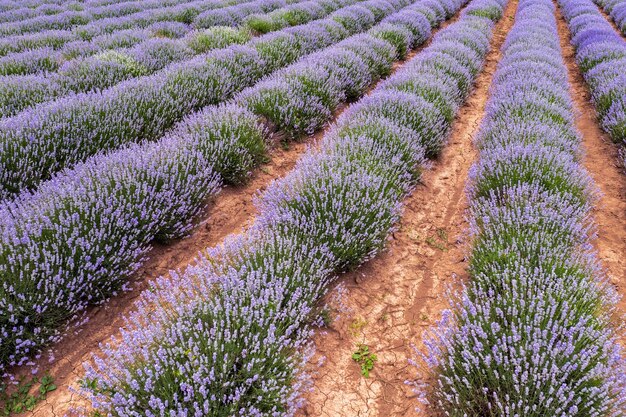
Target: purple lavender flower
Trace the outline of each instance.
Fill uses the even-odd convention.
[[[113,152],[100,154],[44,181],[34,193],[26,191],[0,207],[0,230],[4,238],[3,253],[11,262],[0,265],[7,297],[0,299],[0,309],[13,312],[0,325],[0,331],[7,341],[2,350],[2,366],[21,365],[44,344],[57,339],[59,326],[85,309],[87,305],[101,302],[123,287],[126,279],[142,262],[142,257],[154,240],[166,240],[182,236],[193,227],[195,216],[205,207],[206,199],[219,191],[222,183],[238,183],[246,180],[251,170],[264,158],[267,128],[258,122],[258,115],[234,104],[210,106],[184,119],[158,141],[127,146]],[[390,44],[368,35],[358,35],[328,49],[328,58],[322,53],[310,56],[276,74],[274,79],[317,99],[322,106],[333,108],[346,97],[344,90],[357,88],[345,78],[354,75],[370,82],[375,79],[362,56],[377,59],[376,66],[390,65],[395,51]],[[252,84],[262,73],[254,74],[257,53],[253,49],[241,46],[211,53],[221,83],[212,82],[206,71],[206,62],[199,59],[178,67],[174,80],[160,79],[168,93],[179,91],[186,104],[209,91],[219,97],[228,86],[228,76]],[[376,220],[377,235],[363,251],[370,252],[384,242],[384,226],[391,221],[388,216]],[[327,24],[314,23],[315,27],[329,29],[328,45],[349,32],[337,31],[337,23],[329,18]],[[134,82],[127,92],[135,97],[142,94]],[[397,186],[379,190],[384,195],[398,194]],[[379,9],[379,0],[372,0],[372,7]],[[326,69],[325,77],[320,77],[319,67]],[[154,122],[141,129],[155,128]],[[310,32],[303,30],[298,40]],[[35,316],[49,319],[32,321]],[[118,113],[118,124],[125,114]],[[321,39],[315,30],[311,36]],[[352,57],[343,62],[338,57]],[[76,110],[77,118],[84,114]],[[362,224],[355,220],[354,228]],[[21,300],[18,306],[13,299]]]
[[[431,372],[433,383],[428,386],[415,384],[422,402],[448,416],[555,416],[590,415],[622,416],[626,400],[626,368],[617,339],[619,330],[613,327],[610,318],[615,308],[616,294],[603,274],[589,239],[594,233],[591,212],[597,192],[590,177],[579,161],[580,139],[575,127],[566,68],[562,59],[553,4],[547,0],[522,0],[519,4],[515,23],[502,47],[503,56],[495,73],[485,116],[477,140],[481,158],[470,170],[468,192],[470,203],[469,215],[472,246],[470,261],[471,281],[451,298],[451,308],[425,340],[427,353],[417,352]],[[566,17],[576,19],[566,5],[583,0],[562,0]]]
[[[92,392],[94,405],[114,415],[125,415],[147,410],[155,415],[211,414],[292,416],[302,404],[300,396],[307,385],[307,375],[302,372],[302,364],[310,353],[308,341],[311,320],[318,314],[314,307],[336,271],[357,265],[383,247],[400,214],[401,202],[419,175],[419,167],[424,160],[423,144],[431,140],[422,133],[440,127],[438,118],[423,117],[423,125],[406,125],[365,110],[367,106],[375,107],[378,101],[366,99],[349,109],[317,148],[310,149],[288,176],[273,182],[257,200],[260,216],[245,234],[228,239],[224,245],[207,251],[195,266],[169,280],[161,279],[152,291],[143,294],[139,311],[129,318],[122,343],[106,346],[94,366],[88,366],[88,378],[98,389]],[[414,75],[416,84],[422,74],[433,75],[430,67],[410,64],[402,73],[403,80]],[[469,16],[450,26],[450,31],[465,27],[476,29],[477,18]],[[399,103],[428,105],[429,101],[398,92]],[[353,51],[361,40],[360,50],[365,50],[367,37],[359,35],[345,42]],[[372,95],[380,96],[392,104],[394,90],[381,88]],[[291,68],[301,72],[309,61],[305,59]],[[486,24],[478,27],[488,37],[493,25]],[[484,61],[486,49],[476,57]],[[182,388],[174,391],[167,388],[173,385]],[[412,108],[402,110],[411,115]],[[460,103],[463,93],[456,96]]]

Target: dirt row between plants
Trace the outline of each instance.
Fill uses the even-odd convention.
[[[291,142],[287,148],[277,146],[270,151],[270,162],[257,169],[246,185],[226,188],[209,203],[197,226],[188,237],[167,244],[157,245],[148,254],[148,260],[130,280],[131,290],[121,293],[101,306],[90,308],[87,314],[88,321],[53,346],[53,361],[49,361],[49,355],[45,355],[37,362],[41,375],[48,371],[58,389],[49,393],[46,399],[36,405],[33,411],[23,414],[35,417],[61,417],[71,412],[72,416],[81,414],[71,411],[89,407],[88,402],[76,393],[79,381],[84,374],[83,363],[90,360],[93,354],[98,354],[100,343],[106,343],[124,327],[124,318],[132,311],[141,292],[149,288],[150,282],[160,276],[167,276],[172,270],[183,270],[194,262],[199,252],[222,242],[226,236],[243,232],[254,220],[256,213],[253,203],[254,196],[261,192],[274,180],[282,177],[291,171],[308,146],[322,138],[327,128],[297,143]],[[430,39],[421,46],[410,52],[405,60],[394,63],[392,73],[430,44]],[[458,13],[453,18],[443,23],[432,35],[458,19]],[[334,114],[334,120],[348,107],[343,105]],[[375,85],[368,90],[368,94],[374,89]]]
[[[407,363],[414,355],[413,344],[421,350],[423,335],[440,319],[442,310],[448,306],[445,297],[447,288],[467,279],[467,223],[464,216],[468,205],[464,191],[468,169],[478,156],[471,142],[482,118],[492,76],[500,57],[499,49],[513,23],[516,2],[511,2],[505,11],[503,20],[497,26],[485,69],[477,80],[476,88],[455,123],[449,145],[430,171],[423,176],[422,183],[408,199],[399,232],[395,233],[386,252],[341,279],[342,287],[346,289],[344,307],[349,311],[313,339],[318,353],[313,363],[324,363],[319,369],[311,367],[314,377],[314,387],[300,416],[325,417],[393,417],[416,415],[413,410],[419,405],[410,387],[404,384],[405,380],[418,378],[421,383],[426,379]],[[620,294],[626,294],[626,224],[623,220],[626,212],[626,180],[617,163],[617,149],[599,127],[587,87],[575,62],[568,29],[558,9],[557,17],[560,40],[569,74],[571,91],[577,113],[576,124],[583,138],[584,164],[603,194],[594,212],[598,236],[594,243],[601,265]],[[352,354],[364,343],[378,358],[368,379],[362,376],[360,366],[352,360]],[[618,313],[626,313],[626,300],[622,299],[618,306]]]
[[[618,311],[622,314],[626,314],[626,179],[618,162],[618,147],[611,141],[610,137],[601,130],[591,98],[590,92],[575,61],[575,51],[570,42],[570,31],[560,11],[557,6],[557,21],[561,45],[569,75],[570,91],[577,112],[576,125],[582,136],[584,153],[583,163],[601,192],[602,196],[593,211],[594,220],[597,227],[597,237],[593,242],[601,264],[611,283],[623,297],[618,304]],[[621,341],[626,347],[626,338]]]
[[[314,336],[317,354],[310,371],[314,373],[314,387],[300,416],[329,417],[388,417],[413,415],[418,403],[410,387],[403,382],[418,377],[414,368],[408,364],[408,359],[414,356],[412,344],[420,348],[423,332],[435,325],[447,303],[445,296],[447,286],[466,279],[467,232],[465,187],[468,171],[479,155],[472,143],[483,116],[493,74],[501,57],[500,48],[513,23],[518,1],[512,0],[496,26],[484,69],[475,82],[475,88],[454,123],[448,144],[431,169],[424,173],[420,184],[405,202],[405,209],[398,232],[394,233],[386,251],[353,272],[345,274],[339,282],[346,290],[343,308],[349,309],[328,328]],[[361,344],[367,345],[378,358],[368,379],[362,376],[360,367],[351,357]],[[320,368],[315,368],[319,360],[324,362]]]
[[[147,261],[130,280],[131,290],[120,293],[101,306],[90,308],[87,314],[89,321],[66,336],[53,347],[53,361],[49,363],[45,354],[39,362],[40,373],[49,372],[57,388],[29,414],[35,417],[63,416],[73,407],[84,405],[84,400],[73,392],[70,387],[77,388],[77,383],[84,373],[82,364],[90,359],[92,354],[99,352],[99,344],[108,342],[124,325],[124,318],[133,310],[135,302],[143,291],[149,288],[150,282],[160,276],[167,276],[170,271],[183,269],[192,263],[201,250],[218,244],[229,234],[239,232],[249,224],[255,213],[253,199],[258,190],[262,190],[274,179],[284,175],[292,169],[299,157],[306,148],[306,142],[290,144],[289,149],[274,148],[270,154],[271,160],[255,172],[247,185],[225,188],[209,204],[198,225],[188,237],[166,244],[158,244],[149,252]]]

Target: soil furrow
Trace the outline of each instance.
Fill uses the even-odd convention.
[[[163,245],[156,245],[148,255],[149,260],[145,263],[130,281],[131,290],[117,295],[100,307],[90,308],[87,314],[89,320],[74,333],[68,335],[54,346],[53,361],[48,361],[49,354],[40,360],[38,368],[42,372],[49,372],[58,388],[49,394],[47,400],[38,404],[34,410],[27,414],[33,417],[63,416],[70,410],[88,406],[87,402],[74,392],[78,387],[78,383],[83,374],[83,363],[90,360],[92,354],[98,352],[100,343],[108,343],[112,336],[116,336],[124,325],[123,318],[133,310],[135,302],[141,293],[149,287],[151,281],[157,277],[167,275],[173,270],[182,270],[194,262],[199,252],[206,248],[218,245],[228,235],[241,232],[252,223],[256,214],[253,199],[258,192],[262,191],[274,180],[282,177],[292,169],[309,144],[317,142],[326,132],[327,128],[297,143],[290,143],[288,149],[276,148],[270,152],[270,162],[257,169],[247,184],[242,186],[224,188],[209,204],[197,226],[188,237]],[[392,74],[429,44],[430,40],[419,47],[409,52],[404,61],[398,61],[393,65]],[[342,104],[333,116],[333,120],[337,118],[347,106]],[[456,19],[456,17],[440,25],[440,30]],[[368,89],[367,94],[376,88],[377,83]]]
[[[570,31],[558,7],[557,8],[557,21],[561,46],[569,75],[570,91],[577,114],[576,125],[582,136],[583,163],[601,192],[601,197],[593,211],[593,215],[597,229],[597,237],[593,242],[599,260],[611,283],[622,297],[626,294],[626,220],[626,178],[621,170],[618,159],[618,148],[600,128],[589,90],[575,61],[575,51],[570,42]],[[622,298],[618,305],[618,312],[626,313],[626,299]]]
[[[45,417],[55,414],[62,417],[72,406],[78,406],[82,401],[71,389],[83,375],[83,363],[91,358],[91,354],[98,351],[99,344],[108,342],[112,335],[116,335],[124,324],[123,318],[131,312],[137,299],[143,290],[147,289],[151,281],[160,276],[166,275],[172,270],[183,269],[193,262],[199,252],[207,247],[218,245],[228,234],[239,232],[249,224],[254,217],[253,197],[273,180],[284,175],[291,170],[300,156],[306,148],[306,142],[291,144],[289,149],[272,149],[270,162],[257,170],[246,185],[226,188],[209,204],[198,226],[188,237],[168,244],[158,245],[149,253],[149,259],[134,276],[130,282],[131,290],[118,295],[99,307],[91,308],[87,314],[89,321],[78,328],[75,334],[69,334],[55,346],[53,355],[55,359],[49,364],[46,355],[40,362],[40,371],[49,371],[58,389],[49,394],[46,402],[41,402],[31,414],[37,417]]]
[[[464,216],[468,205],[464,190],[469,169],[478,156],[471,142],[483,116],[491,79],[501,55],[500,48],[513,22],[518,1],[511,1],[505,10],[504,16],[496,26],[490,52],[487,56],[485,67],[476,80],[475,88],[454,123],[449,143],[431,169],[423,174],[422,182],[405,202],[405,212],[400,223],[400,229],[392,237],[387,250],[355,271],[344,275],[339,282],[346,290],[344,301],[346,311],[329,327],[314,337],[318,357],[309,365],[314,375],[314,388],[307,397],[308,403],[299,415],[319,417],[388,417],[412,415],[417,403],[411,390],[403,381],[416,378],[414,369],[406,362],[413,354],[412,343],[420,345],[423,331],[435,325],[446,305],[445,288],[466,276],[466,238],[467,223]],[[361,376],[359,366],[350,357],[360,344],[365,344],[379,357],[368,379]],[[321,367],[317,368],[318,361],[325,361]]]

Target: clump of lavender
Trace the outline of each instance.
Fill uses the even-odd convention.
[[[333,12],[325,20],[272,33],[254,39],[245,45],[236,45],[202,54],[186,61],[172,62],[192,53],[182,40],[154,39],[140,44],[113,58],[94,57],[68,66],[57,82],[63,91],[89,89],[89,93],[69,95],[48,103],[28,109],[0,123],[0,159],[4,168],[0,173],[0,198],[9,198],[26,189],[32,189],[55,173],[83,161],[97,153],[108,151],[145,140],[155,140],[185,116],[204,106],[224,101],[277,69],[290,64],[303,56],[337,42],[353,33],[363,32],[395,10],[407,4],[408,0],[371,0],[356,6],[349,6]],[[37,90],[27,94],[30,88],[14,88],[14,96],[27,95],[31,101],[47,91],[42,85],[35,85]],[[169,62],[166,67],[148,76],[131,79],[126,78],[164,66]],[[123,80],[127,80],[99,92],[101,87]],[[341,16],[350,16],[343,27],[339,22]],[[380,72],[391,66],[381,64]],[[61,95],[57,89],[50,94]]]
[[[345,0],[340,2],[334,1],[328,1],[325,8],[318,1],[309,1],[293,4],[266,14],[254,14],[249,16],[244,20],[243,25],[258,33],[262,34],[281,29],[287,26],[296,26],[321,17],[330,12],[335,10],[334,5],[348,6],[356,2],[352,0],[348,1]]]
[[[147,412],[151,415],[260,415],[291,416],[301,404],[300,396],[308,378],[302,371],[302,360],[307,358],[310,325],[318,315],[313,307],[336,272],[354,267],[381,249],[400,214],[402,199],[415,183],[425,156],[424,146],[434,139],[429,133],[446,127],[445,118],[438,113],[432,117],[410,116],[421,123],[407,124],[368,99],[351,107],[315,149],[310,149],[291,173],[271,184],[257,200],[260,216],[244,235],[230,239],[221,247],[207,251],[196,266],[170,280],[161,280],[153,290],[143,294],[138,313],[130,317],[122,340],[104,348],[102,354],[88,370],[88,389],[97,407],[117,417]],[[461,45],[478,30],[488,38],[493,26],[486,18],[467,16],[449,27]],[[436,69],[421,62],[418,54],[398,76],[418,86],[421,76],[435,74]],[[405,101],[407,94],[380,85],[372,96],[380,95],[391,105],[395,92],[399,102],[412,107],[416,102],[428,104],[418,95],[416,101]],[[480,66],[487,52],[487,46],[476,55],[469,68]],[[455,108],[459,107],[469,91],[456,91]],[[461,2],[447,4],[447,9],[461,8]],[[445,135],[437,132],[438,141],[445,141]],[[412,115],[412,109],[403,109],[403,114]],[[461,28],[472,28],[465,34]]]
[[[189,25],[182,22],[172,21],[159,21],[154,23],[147,28],[155,38],[163,38],[176,39],[181,38],[187,34],[191,29]]]
[[[626,141],[626,86],[623,69],[626,61],[626,40],[616,32],[601,14],[591,0],[568,0],[559,2],[572,34],[572,43],[576,49],[576,59],[585,79],[591,90],[592,99],[595,105],[602,127],[616,143],[620,144]],[[625,10],[624,3],[613,1],[597,1],[614,19],[623,18],[623,11],[618,17],[619,10]]]
[[[50,48],[42,48],[11,54],[0,58],[0,75],[4,76],[11,75],[22,75],[42,73],[49,71],[55,71],[58,69],[60,60],[59,53]]]
[[[182,236],[192,228],[195,217],[205,205],[207,198],[216,194],[224,183],[234,184],[244,182],[252,170],[265,156],[267,128],[257,121],[262,112],[253,112],[234,104],[209,107],[187,118],[158,142],[148,142],[96,157],[43,183],[35,193],[24,192],[15,200],[4,205],[1,225],[5,243],[3,257],[7,262],[0,265],[6,284],[0,305],[13,312],[1,328],[7,338],[2,351],[2,364],[23,364],[46,343],[56,338],[58,328],[88,305],[101,302],[124,286],[125,280],[138,266],[153,240],[166,240]],[[357,35],[322,52],[308,57],[276,74],[274,80],[298,89],[301,94],[315,99],[324,108],[333,108],[349,94],[362,94],[366,85],[374,80],[379,67],[390,66],[396,50],[386,42],[368,35]],[[307,35],[329,42],[347,32],[337,31],[336,23],[328,21],[328,25],[314,24],[314,32],[300,31],[300,41]],[[300,97],[285,96],[284,109],[295,109]],[[327,121],[330,114],[320,121],[317,112],[302,120],[307,123]],[[378,0],[362,4],[381,10]],[[37,285],[51,276],[56,277],[43,287]],[[326,68],[325,77],[320,77],[319,68]],[[317,29],[330,30],[323,37]],[[258,91],[254,87],[247,91],[254,95]],[[9,337],[10,329],[20,329],[13,331],[14,338]],[[47,317],[43,324],[38,317]],[[230,62],[232,70],[238,67]]]
[[[462,291],[451,295],[452,309],[445,312],[439,325],[425,340],[427,353],[420,354],[433,381],[428,385],[417,385],[422,402],[435,412],[448,416],[480,415],[485,416],[622,416],[626,402],[626,369],[617,340],[618,332],[612,325],[616,295],[601,271],[589,240],[594,231],[590,213],[597,193],[591,179],[579,161],[579,138],[574,126],[573,107],[568,92],[567,72],[561,56],[553,4],[546,0],[521,0],[515,23],[502,48],[503,56],[496,72],[485,116],[477,142],[481,152],[480,161],[471,168],[468,190],[470,202],[470,229],[473,237],[470,267],[471,280]]]
[[[249,31],[239,28],[233,28],[226,26],[217,26],[204,30],[191,32],[186,35],[184,40],[189,47],[197,53],[205,53],[213,49],[223,48],[233,44],[242,44],[247,42],[251,39],[251,35]]]
[[[384,40],[393,45],[396,51],[395,59],[403,59],[406,55],[413,42],[413,33],[409,30],[402,26],[389,23],[384,23],[373,28],[369,32],[369,34],[377,38]]]

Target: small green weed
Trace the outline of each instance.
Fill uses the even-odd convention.
[[[54,391],[58,387],[53,383],[53,379],[49,374],[45,374],[41,379],[35,376],[29,379],[25,376],[20,380],[16,390],[9,394],[7,385],[0,385],[0,412],[2,416],[9,416],[15,413],[19,413],[27,411],[32,411],[38,402],[46,398],[48,392]],[[33,387],[39,383],[39,389],[31,393]]]
[[[356,362],[361,365],[361,373],[365,378],[369,378],[370,371],[374,368],[374,364],[377,362],[377,358],[376,354],[369,352],[369,346],[364,344],[360,344],[357,349],[352,355],[352,359]]]
[[[448,236],[447,231],[443,228],[436,228],[436,236],[430,236],[425,239],[426,243],[431,246],[444,252],[448,250],[447,246],[448,240]]]

